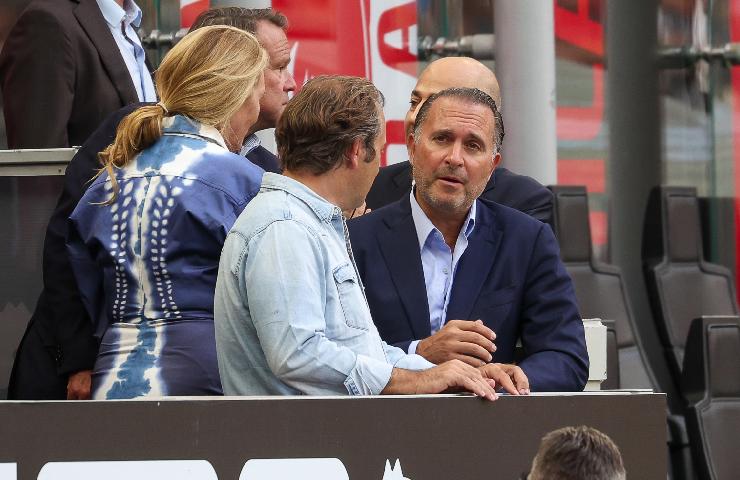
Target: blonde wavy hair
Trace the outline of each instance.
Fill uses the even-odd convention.
[[[203,124],[215,127],[224,137],[228,136],[229,120],[242,105],[253,93],[269,60],[267,53],[260,45],[254,35],[230,26],[206,26],[189,33],[168,52],[155,74],[155,84],[160,100],[159,104],[141,107],[125,117],[118,126],[114,142],[98,155],[103,166],[97,175],[107,172],[112,183],[113,191],[112,197],[104,203],[109,205],[117,198],[119,188],[113,169],[124,167],[140,152],[150,146],[162,136],[162,121],[165,116],[180,114],[187,116]]]

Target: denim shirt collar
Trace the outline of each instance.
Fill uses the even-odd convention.
[[[124,0],[124,8],[118,5],[115,0],[97,0],[97,3],[106,22],[112,27],[120,29],[121,22],[131,25],[137,29],[140,25],[142,17],[142,12],[138,5],[132,0]]]
[[[418,203],[415,197],[415,187],[410,193],[410,200],[412,216],[417,234],[420,249],[422,251],[431,233],[438,230],[424,212]],[[473,231],[475,224],[476,209],[477,199],[473,203],[463,224],[462,232],[467,239]]]
[[[163,134],[192,136],[201,138],[211,143],[215,143],[223,148],[228,150],[224,139],[217,129],[211,126],[202,124],[184,115],[173,115],[163,119],[162,124]]]
[[[305,185],[293,179],[283,175],[267,172],[263,176],[261,190],[281,190],[299,199],[309,207],[320,220],[330,223],[335,220],[342,218],[342,212],[340,208],[321,197]]]

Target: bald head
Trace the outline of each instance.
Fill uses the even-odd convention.
[[[479,61],[468,57],[447,57],[432,62],[420,75],[416,85],[411,95],[410,106],[405,118],[405,131],[407,136],[412,132],[415,119],[419,109],[423,103],[429,96],[445,89],[454,87],[477,88],[483,91],[493,98],[499,108],[501,108],[501,99],[499,86],[495,74]]]

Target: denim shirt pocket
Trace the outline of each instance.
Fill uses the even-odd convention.
[[[364,330],[368,330],[369,312],[366,311],[364,297],[354,269],[351,264],[347,263],[336,267],[333,271],[333,276],[335,281],[339,299],[343,313],[345,322],[350,327]]]

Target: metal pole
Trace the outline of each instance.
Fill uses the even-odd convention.
[[[610,248],[612,262],[621,268],[636,318],[637,327],[651,365],[663,390],[671,395],[673,389],[655,328],[643,276],[641,248],[644,216],[650,189],[662,182],[661,161],[661,122],[658,93],[657,44],[657,0],[621,0],[607,2],[607,66],[609,118],[609,149],[608,192],[610,204]]]
[[[517,173],[528,175],[545,184],[555,184],[557,180],[557,159],[556,142],[554,18],[553,2],[538,0],[496,0],[494,6],[496,43],[495,47],[496,71],[502,90],[502,108],[506,133],[503,150],[503,164]]]

